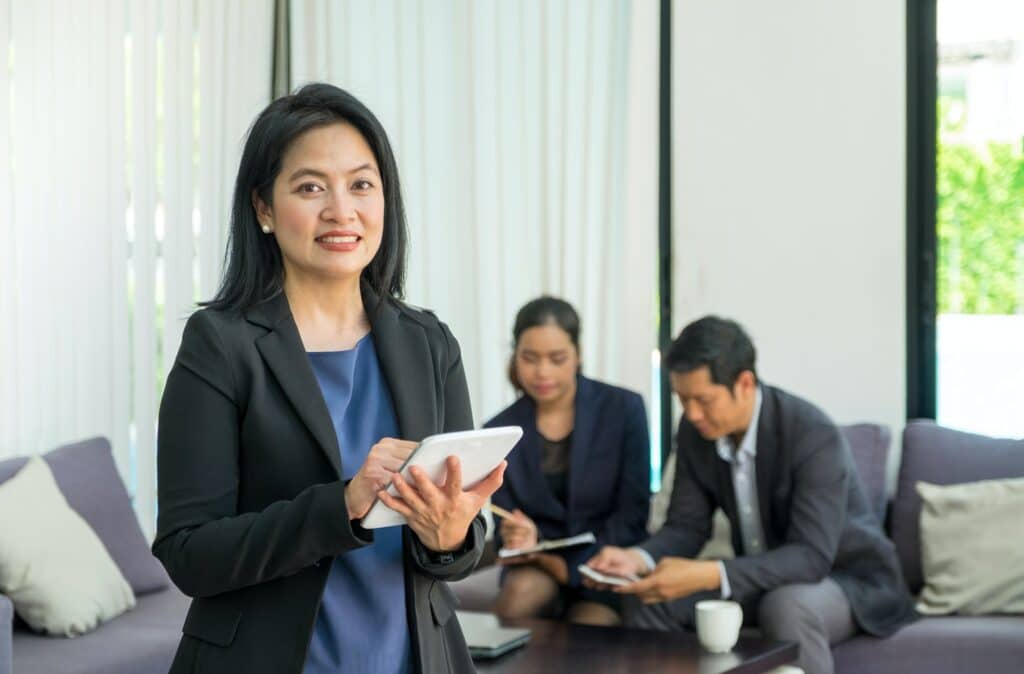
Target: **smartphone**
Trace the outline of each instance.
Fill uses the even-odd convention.
[[[608,585],[620,586],[624,586],[639,580],[638,576],[632,575],[622,576],[605,574],[585,565],[579,565],[578,570],[584,576],[594,581]]]

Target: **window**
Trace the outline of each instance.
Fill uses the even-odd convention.
[[[1020,382],[1024,377],[1024,5],[1016,1],[939,0],[937,7],[938,64],[937,95],[936,219],[936,389],[936,421],[952,427],[996,436],[1024,436],[1024,418],[1020,414]]]

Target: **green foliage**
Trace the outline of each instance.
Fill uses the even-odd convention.
[[[1024,152],[1021,147],[1003,143],[990,143],[983,149],[964,144],[942,143],[940,135],[937,165],[938,313],[999,314],[1024,313]]]

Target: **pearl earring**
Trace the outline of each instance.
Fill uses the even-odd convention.
[[[266,225],[262,225],[261,228],[264,234],[270,234],[272,230],[271,230],[270,226]]]

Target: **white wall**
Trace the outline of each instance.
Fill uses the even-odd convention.
[[[847,2],[792,0],[781,3],[691,0],[673,3],[674,177],[674,330],[711,311],[739,320],[751,333],[759,352],[759,370],[764,379],[815,401],[840,423],[866,420],[890,424],[897,440],[905,419],[905,3],[882,0]]]

